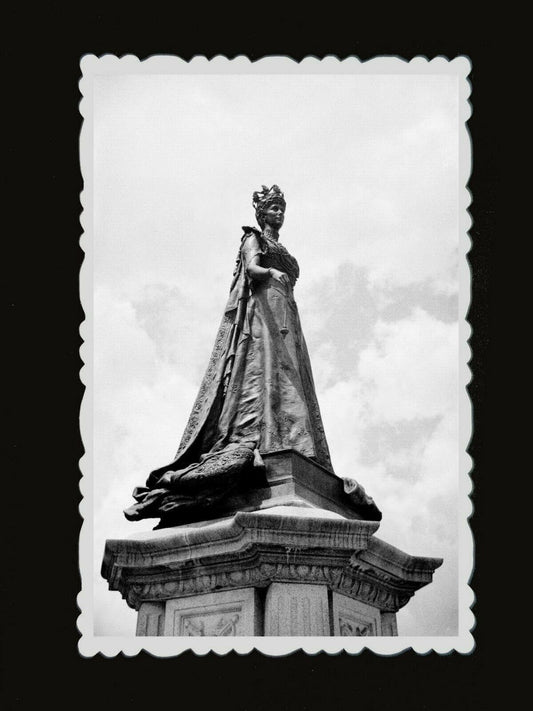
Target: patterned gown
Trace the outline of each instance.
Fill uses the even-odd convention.
[[[176,480],[185,472],[191,472],[208,458],[231,452],[236,446],[248,448],[261,454],[293,448],[332,471],[331,462],[315,391],[310,361],[293,293],[294,286],[299,275],[298,262],[280,242],[264,236],[257,229],[245,227],[229,298],[208,367],[174,461],[150,473],[146,487],[138,487],[133,495],[141,506],[150,491],[161,487],[163,474],[176,473]],[[261,267],[273,267],[288,274],[290,285],[284,285],[270,277],[266,281],[251,280],[246,271],[251,259],[259,253]]]

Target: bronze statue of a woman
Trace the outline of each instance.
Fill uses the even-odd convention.
[[[316,395],[309,357],[293,292],[299,273],[298,262],[279,241],[279,231],[283,225],[286,204],[283,193],[276,184],[253,194],[253,204],[260,229],[245,226],[227,304],[208,367],[174,461],[152,472],[144,486],[134,490],[135,504],[124,512],[129,520],[153,517],[173,517],[178,521],[212,508],[237,487],[245,487],[251,472],[263,466],[262,454],[283,450],[296,450],[331,471],[332,467]]]

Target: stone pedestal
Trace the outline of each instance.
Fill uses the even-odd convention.
[[[129,606],[138,610],[137,636],[372,636],[397,634],[395,613],[406,604],[417,589],[431,582],[434,571],[442,560],[410,556],[375,537],[380,522],[347,517],[338,512],[346,503],[333,501],[330,510],[304,499],[299,505],[298,494],[284,492],[285,504],[249,511],[239,511],[220,519],[155,530],[126,539],[107,541],[102,570],[111,590],[119,590]],[[321,491],[322,503],[329,498]]]

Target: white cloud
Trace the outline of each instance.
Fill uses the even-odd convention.
[[[446,634],[455,634],[457,630],[457,521],[456,510],[458,480],[457,345],[457,324],[442,322],[416,307],[410,317],[390,322],[375,320],[368,343],[360,353],[358,371],[350,378],[330,386],[331,346],[327,344],[313,352],[313,364],[318,366],[317,382],[325,384],[318,393],[336,473],[356,478],[375,500],[384,514],[378,536],[412,554],[445,558],[431,588],[420,591],[398,618],[401,634]],[[437,604],[435,594],[442,596]]]
[[[416,309],[411,318],[389,323],[379,322],[376,327],[376,341],[360,355],[359,373],[364,387],[372,388],[372,407],[374,415],[388,421],[434,416],[457,404],[458,334],[457,324],[444,324],[420,309]]]

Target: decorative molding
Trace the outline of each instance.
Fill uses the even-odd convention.
[[[372,570],[374,575],[388,575],[392,578],[398,577],[406,581],[426,584],[431,582],[434,571],[442,565],[443,560],[439,558],[432,558],[417,556],[412,556],[385,542],[373,536],[365,550],[355,551],[350,564],[354,567],[358,566]]]
[[[332,607],[334,634],[341,636],[382,636],[382,613],[373,606],[359,600],[349,598],[342,594],[334,593],[332,597]]]
[[[376,636],[373,629],[372,623],[368,622],[356,621],[340,617],[339,620],[340,636]]]
[[[321,515],[322,511],[315,509],[302,514],[301,508],[295,516],[270,512],[239,512],[230,518],[201,526],[181,527],[145,534],[137,540],[108,541],[102,572],[108,580],[111,589],[119,590],[130,606],[137,610],[143,602],[157,602],[240,588],[261,588],[277,582],[326,585],[328,589],[365,603],[384,612],[395,612],[405,605],[419,588],[431,581],[432,572],[441,562],[437,559],[415,558],[375,538],[373,534],[380,525],[376,522],[350,520]]]
[[[208,637],[231,636],[251,636],[261,633],[261,614],[259,601],[257,593],[253,588],[220,591],[188,597],[171,599],[165,603],[165,615],[164,636]]]
[[[391,586],[384,586],[381,581],[361,576],[347,567],[323,564],[304,564],[280,562],[261,562],[253,567],[219,571],[210,573],[203,573],[198,570],[181,571],[177,570],[167,574],[171,579],[126,584],[123,592],[130,607],[137,609],[142,602],[166,600],[237,588],[256,587],[265,587],[276,582],[285,582],[324,585],[349,597],[360,600],[380,610],[394,612],[406,604],[414,593],[415,589],[401,591]]]
[[[237,636],[237,624],[240,618],[239,614],[235,613],[231,615],[222,615],[211,629],[206,630],[206,623],[205,619],[201,618],[196,619],[192,618],[188,618],[183,621],[183,636]]]

